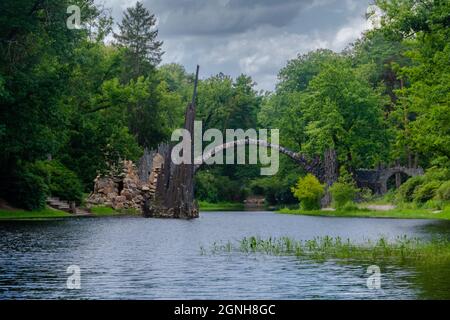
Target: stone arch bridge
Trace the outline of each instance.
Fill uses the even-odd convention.
[[[424,174],[423,169],[419,167],[415,168],[411,168],[402,166],[393,166],[395,167],[384,168],[374,169],[376,170],[361,169],[357,170],[355,177],[359,187],[363,187],[368,188],[375,192],[375,193],[382,194],[386,193],[388,190],[388,181],[392,176],[396,176],[396,187],[399,187],[401,183],[401,179],[400,174],[403,174],[409,177],[419,176]]]

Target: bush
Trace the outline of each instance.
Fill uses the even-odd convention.
[[[348,204],[353,202],[359,190],[354,183],[343,181],[338,180],[330,187],[330,191],[332,196],[333,206],[337,209],[341,209]]]
[[[8,200],[15,206],[28,210],[39,210],[45,208],[46,200],[48,193],[48,188],[43,178],[33,172],[33,166],[28,164],[20,167],[13,173],[13,181],[8,192]]]
[[[320,200],[324,194],[324,185],[320,184],[319,180],[315,176],[311,174],[307,174],[304,178],[299,178],[297,183],[291,190],[293,194],[299,201],[302,209],[307,210],[312,210],[320,208]]]
[[[450,201],[450,181],[446,181],[437,189],[436,193],[436,197],[438,200],[445,201]]]
[[[442,181],[446,181],[450,180],[450,170],[446,168],[441,168],[434,167],[427,169],[427,170],[424,176],[427,182],[429,182],[435,180]]]
[[[397,191],[396,200],[398,202],[412,202],[413,200],[413,196],[416,189],[417,188],[424,183],[426,179],[425,178],[424,176],[417,176],[409,179],[403,184],[400,187]]]
[[[34,166],[34,173],[42,177],[47,185],[51,195],[69,201],[74,201],[78,204],[81,203],[83,195],[83,187],[81,182],[75,173],[67,168],[58,161],[53,160],[51,161],[38,161]]]
[[[442,182],[438,181],[431,181],[417,187],[414,192],[413,195],[413,200],[418,203],[422,204],[434,198],[436,194],[437,189],[441,186]]]

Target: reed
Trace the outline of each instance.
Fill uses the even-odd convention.
[[[321,261],[333,259],[351,261],[351,260],[360,261],[410,263],[418,264],[450,262],[450,242],[446,239],[434,239],[429,241],[425,241],[417,238],[410,238],[406,236],[397,237],[394,241],[389,241],[385,238],[381,238],[375,241],[371,240],[367,240],[362,243],[356,243],[348,239],[327,236],[314,238],[309,240],[297,240],[290,237],[286,237],[274,238],[270,237],[265,239],[255,236],[250,236],[233,243],[228,241],[224,243],[215,241],[209,250],[212,254],[225,253],[265,254],[275,256],[293,256],[302,259]],[[209,251],[203,248],[201,253],[205,254]]]

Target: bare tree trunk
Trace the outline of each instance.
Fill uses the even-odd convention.
[[[324,156],[324,170],[325,194],[321,201],[321,207],[328,207],[331,203],[331,194],[329,190],[330,186],[336,182],[338,177],[338,165],[337,160],[336,149],[330,148],[325,151]]]

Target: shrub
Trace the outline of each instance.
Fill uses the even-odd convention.
[[[43,178],[49,189],[50,195],[69,201],[74,201],[78,204],[81,203],[83,195],[83,187],[81,182],[75,173],[67,168],[58,161],[53,160],[51,161],[38,161],[34,166],[34,172]]]
[[[442,182],[438,181],[430,181],[421,185],[416,188],[413,194],[413,200],[418,203],[424,203],[430,200],[435,197],[437,189],[441,186]]]
[[[13,181],[8,191],[8,198],[11,203],[16,206],[28,210],[39,210],[45,207],[48,190],[47,186],[43,178],[33,172],[32,165],[28,164],[20,167],[13,173]]]
[[[443,201],[450,201],[450,181],[446,181],[437,189],[436,194],[437,199]]]
[[[330,190],[334,207],[338,209],[341,209],[348,204],[353,202],[357,194],[358,190],[354,183],[342,181],[338,181],[333,184],[330,188]]]
[[[435,180],[442,181],[446,181],[450,180],[450,170],[446,168],[443,168],[434,167],[427,169],[427,170],[424,176],[427,182]]]
[[[416,188],[423,184],[426,180],[424,176],[417,176],[409,179],[403,184],[400,187],[397,191],[396,200],[399,202],[412,202],[413,200],[413,196]]]
[[[300,202],[302,209],[307,210],[312,210],[320,208],[320,200],[324,193],[324,185],[320,184],[319,180],[315,176],[311,174],[307,174],[304,178],[299,178],[297,184],[290,189],[294,195]]]

